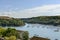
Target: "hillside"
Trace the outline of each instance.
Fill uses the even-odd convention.
[[[55,25],[60,25],[60,16],[41,16],[37,17],[27,18],[20,19],[23,20],[24,22],[31,23],[36,23],[43,24],[52,25],[57,26]]]
[[[23,21],[12,17],[2,16],[0,16],[0,26],[21,26],[25,24]]]
[[[21,39],[26,40],[28,40],[29,36],[29,33],[26,31],[17,30],[13,28],[4,28],[0,27],[0,40],[23,40]]]

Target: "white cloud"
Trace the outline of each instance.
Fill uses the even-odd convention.
[[[15,11],[3,12],[3,13],[7,15],[9,12],[10,15],[8,16],[19,17],[21,18],[26,17],[24,18],[29,17],[42,16],[49,16],[60,15],[60,4],[55,4],[57,5],[45,5],[33,8],[21,10],[22,11],[18,10],[20,11]]]

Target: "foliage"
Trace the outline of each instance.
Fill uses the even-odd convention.
[[[5,39],[6,40],[13,40],[20,39],[21,37],[22,36],[22,38],[24,40],[28,40],[29,37],[28,32],[23,31],[25,32],[22,31],[23,32],[21,33],[22,32],[17,30],[13,28],[4,28],[0,27],[0,37]],[[21,34],[23,34],[21,35],[19,34]]]
[[[16,29],[11,28],[3,29],[5,28],[0,28],[0,37],[7,37],[14,36],[19,37],[19,34],[17,30],[16,32]]]
[[[15,36],[11,36],[9,37],[5,37],[5,40],[16,40],[16,37]]]
[[[22,20],[14,18],[6,17],[0,17],[0,26],[20,26],[25,24]]]
[[[23,33],[23,40],[28,40],[29,36],[28,37],[28,32],[27,31]]]
[[[28,23],[36,23],[45,24],[56,25],[60,25],[60,16],[41,16],[37,17],[28,18],[25,20],[26,19],[21,19],[23,20]],[[28,21],[26,21],[26,20],[27,20]]]

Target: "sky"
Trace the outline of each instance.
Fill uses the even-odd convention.
[[[60,0],[0,0],[0,16],[7,16],[19,18],[26,18],[31,17],[44,16],[53,16],[60,15]]]

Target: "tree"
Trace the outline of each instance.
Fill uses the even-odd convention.
[[[5,37],[5,40],[16,40],[16,37],[15,36],[11,36],[9,37]]]
[[[28,31],[24,32],[22,36],[23,38],[23,40],[28,40],[29,36],[28,32],[26,32]]]

